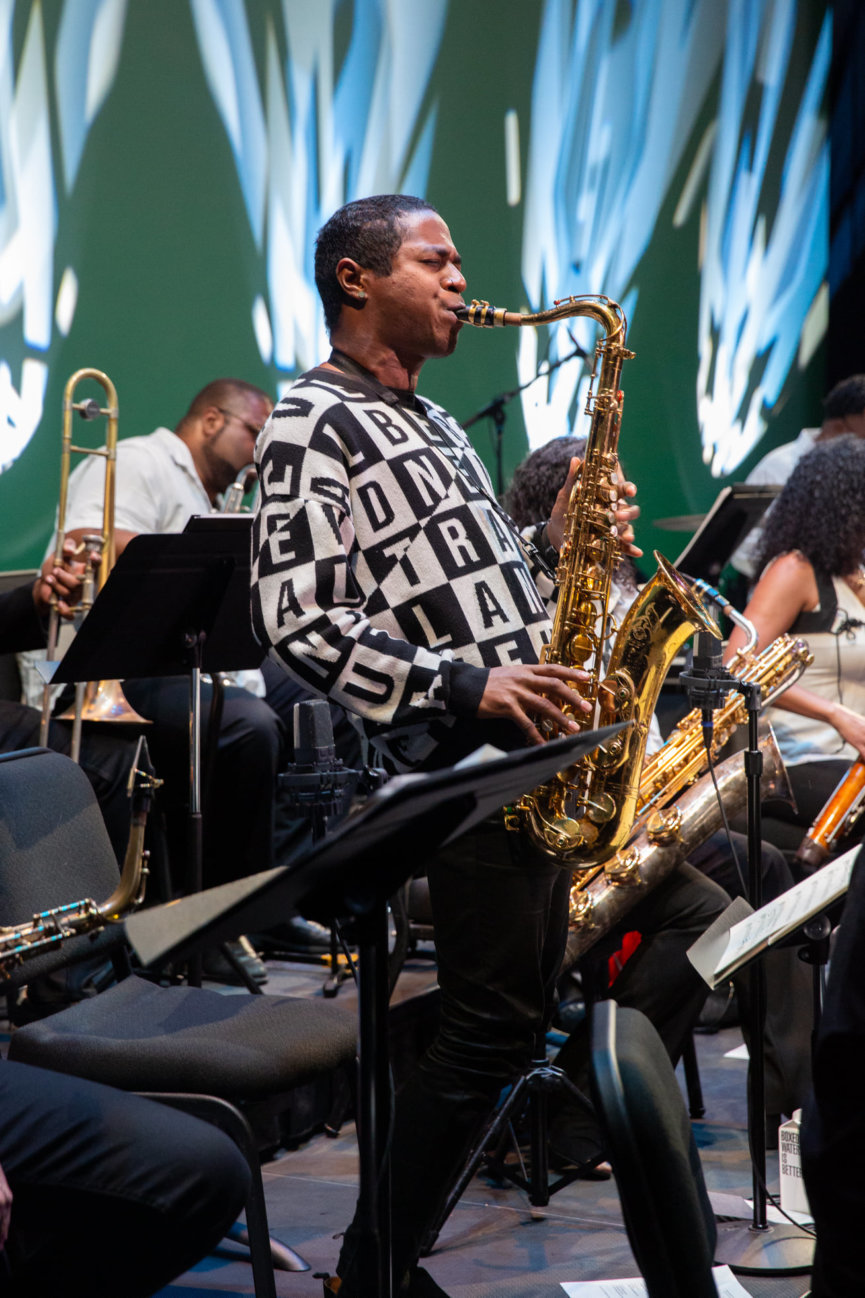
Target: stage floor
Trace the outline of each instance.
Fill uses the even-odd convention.
[[[564,1293],[560,1282],[619,1278],[638,1275],[624,1230],[615,1183],[578,1181],[556,1194],[546,1209],[532,1209],[523,1191],[493,1183],[481,1176],[473,1181],[445,1227],[436,1250],[424,1265],[451,1298],[553,1298]],[[334,1139],[321,1134],[265,1165],[264,1178],[272,1236],[296,1249],[311,1264],[308,1273],[276,1273],[278,1298],[321,1298],[321,1274],[335,1270],[340,1234],[352,1215],[356,1191],[357,1162],[354,1126],[346,1125]],[[746,1060],[728,1056],[742,1042],[738,1029],[728,1029],[711,1036],[696,1036],[706,1115],[693,1125],[709,1190],[751,1196],[745,1116]],[[238,1298],[254,1294],[249,1264],[226,1257],[210,1257],[161,1292],[160,1298]],[[276,994],[318,994],[323,976],[315,967],[272,963],[267,991]],[[744,1289],[755,1298],[800,1298],[808,1289],[808,1276],[740,1276]],[[409,998],[428,985],[434,976],[429,960],[409,961],[398,983],[397,995]],[[778,1189],[777,1152],[769,1152],[767,1172],[770,1190]],[[353,989],[347,985],[338,993],[347,1005],[353,1000]]]

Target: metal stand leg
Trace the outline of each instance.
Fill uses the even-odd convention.
[[[682,1061],[685,1078],[689,1110],[689,1116],[695,1120],[701,1119],[705,1114],[705,1109],[693,1035],[689,1032],[685,1041],[682,1052]]]
[[[560,1068],[549,1063],[540,1051],[536,1050],[536,1057],[514,1085],[506,1101],[493,1115],[470,1150],[464,1167],[437,1217],[424,1239],[421,1252],[424,1257],[431,1252],[447,1219],[481,1165],[485,1164],[494,1174],[526,1191],[532,1206],[546,1207],[552,1195],[572,1182],[579,1174],[577,1168],[567,1172],[551,1183],[549,1178],[548,1123],[548,1100],[552,1093],[564,1091],[593,1113],[591,1104]],[[497,1157],[509,1124],[519,1118],[527,1103],[529,1107],[530,1135],[530,1164],[528,1177],[524,1173],[524,1166],[504,1163]],[[487,1155],[491,1145],[496,1149],[496,1155]]]

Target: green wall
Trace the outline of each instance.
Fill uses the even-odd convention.
[[[12,41],[16,71],[35,10],[42,16],[49,78],[57,212],[53,273],[56,287],[64,266],[74,266],[80,288],[69,336],[55,330],[44,356],[49,366],[42,421],[26,449],[0,477],[0,568],[35,565],[48,542],[57,495],[62,393],[67,376],[81,365],[106,370],[118,387],[121,437],[176,423],[193,392],[218,374],[237,375],[275,391],[289,376],[262,360],[250,323],[253,298],[266,289],[266,249],[253,238],[230,145],[205,77],[190,6],[185,0],[128,0],[117,70],[104,103],[90,126],[74,185],[67,191],[60,175],[56,88],[50,72],[65,4],[60,0],[13,4]],[[446,217],[463,258],[470,294],[519,310],[526,306],[521,271],[523,208],[505,202],[503,114],[518,111],[524,179],[528,160],[535,55],[544,7],[540,0],[451,0],[423,108],[435,112],[435,130],[426,193]],[[643,515],[639,543],[675,554],[685,539],[651,527],[654,518],[706,509],[725,480],[712,479],[702,461],[696,411],[699,203],[685,224],[674,229],[673,211],[700,136],[717,110],[719,78],[700,90],[704,97],[681,167],[635,275],[640,294],[629,341],[637,357],[625,366],[626,407],[620,450],[628,472],[639,484]],[[455,357],[427,366],[421,389],[463,419],[517,383],[515,330],[486,334],[465,330]],[[794,367],[759,447],[732,476],[737,481],[769,446],[794,437],[802,424],[816,421],[823,387],[823,353],[819,347],[804,369]],[[247,21],[260,86],[266,86],[268,30],[285,58],[290,54],[279,0],[223,0]],[[8,361],[17,386],[23,356],[36,354],[22,339],[20,311],[0,315],[0,358]],[[825,5],[799,3],[794,54],[803,59],[816,41]],[[503,458],[508,476],[527,448],[518,400],[509,405]],[[336,67],[364,7],[341,0],[333,5]],[[476,445],[493,467],[490,429],[482,422],[472,430]]]

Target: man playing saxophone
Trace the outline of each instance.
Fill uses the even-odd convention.
[[[274,409],[257,445],[261,499],[253,530],[252,620],[260,641],[297,681],[346,708],[392,772],[449,765],[487,740],[504,749],[543,742],[542,725],[568,732],[588,710],[574,689],[588,679],[583,671],[538,661],[549,636],[554,580],[537,555],[530,555],[496,500],[486,470],[459,425],[442,408],[416,395],[417,378],[426,359],[448,357],[456,346],[466,281],[448,227],[426,200],[389,195],[355,201],[338,211],[318,233],[315,277],[334,349],[326,362],[300,377]],[[496,818],[442,852],[429,868],[442,1006],[439,1034],[398,1098],[393,1141],[393,1268],[395,1293],[430,1296],[442,1291],[417,1264],[421,1241],[499,1091],[530,1059],[535,1036],[546,1025],[565,938],[570,873]],[[342,1298],[358,1298],[357,1231],[348,1231],[339,1265]],[[627,483],[613,507],[624,545],[632,543],[633,487]],[[560,505],[547,525],[547,541],[555,550],[562,539],[563,511]]]

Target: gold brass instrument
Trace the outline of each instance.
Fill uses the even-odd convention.
[[[719,800],[711,777],[707,772],[669,808],[653,811],[643,819],[626,852],[619,854],[619,868],[616,874],[601,866],[576,876],[570,895],[569,928],[565,960],[569,967],[620,922],[624,915],[722,825]],[[715,769],[718,788],[728,817],[743,812],[747,802],[747,782],[742,751],[723,760]],[[772,728],[768,724],[759,744],[763,757],[761,791],[763,798],[789,798],[789,783]]]
[[[76,612],[76,624],[80,625],[95,596],[104,584],[116,559],[114,522],[116,462],[116,449],[118,437],[118,404],[115,386],[105,373],[97,369],[83,368],[72,374],[64,388],[60,487],[54,565],[62,567],[69,479],[72,454],[105,458],[102,531],[99,535],[86,536],[83,543],[86,567],[81,601]],[[75,762],[79,759],[82,720],[149,724],[128,705],[117,680],[78,683],[74,706],[57,719],[74,721],[70,754]],[[106,442],[105,447],[89,448],[72,444],[72,418],[75,411],[87,421],[101,416],[107,419]],[[57,595],[51,597],[47,644],[47,659],[52,662],[57,650],[60,621]],[[103,408],[93,399],[75,402],[75,389],[84,380],[93,380],[103,387],[107,404]],[[39,745],[46,746],[51,712],[51,684],[44,686]],[[101,559],[95,584],[88,556],[94,549],[98,551]]]
[[[820,867],[827,861],[837,843],[849,833],[865,807],[865,763],[856,760],[841,779],[796,851],[796,859],[813,869]]]
[[[587,869],[608,859],[627,844],[638,805],[639,783],[649,725],[661,685],[679,648],[699,629],[720,637],[718,626],[702,602],[670,564],[656,552],[658,571],[639,593],[617,633],[608,612],[611,576],[624,549],[614,530],[618,463],[617,451],[623,396],[619,388],[622,363],[634,355],[626,347],[626,321],[620,305],[601,295],[564,298],[550,309],[531,314],[512,313],[477,301],[457,313],[476,327],[541,325],[577,315],[593,318],[605,331],[596,348],[586,408],[591,424],[581,475],[571,494],[556,576],[560,591],[550,640],[543,661],[589,670],[590,680],[576,690],[595,706],[592,718],[572,710],[571,715],[582,729],[630,721],[632,726],[520,800],[505,816],[510,828],[523,829],[546,854],[571,869]],[[602,663],[604,644],[616,634],[606,675]]]
[[[678,723],[661,749],[646,761],[640,781],[638,812],[629,845],[589,872],[575,874],[570,905],[572,922],[597,940],[624,917],[643,896],[719,826],[721,817],[708,770],[708,758],[703,737],[701,709],[696,708]],[[729,663],[731,672],[742,680],[759,685],[764,706],[796,682],[813,658],[805,641],[783,634],[756,655],[741,651]],[[713,761],[739,726],[747,722],[747,706],[741,695],[733,693],[720,708],[714,709]],[[763,795],[790,798],[783,764],[773,736],[760,742],[764,753]],[[747,789],[731,759],[719,765],[729,783],[720,792],[737,808]],[[700,778],[700,795],[679,797]],[[592,943],[580,939],[579,955]]]
[[[68,938],[100,931],[110,924],[119,922],[143,901],[148,873],[148,854],[143,845],[148,814],[154,792],[163,783],[153,773],[143,736],[139,741],[128,782],[128,792],[132,801],[130,831],[119,883],[113,893],[101,904],[88,898],[36,914],[23,924],[0,928],[0,975],[6,974],[29,958],[43,953]]]
[[[701,724],[701,709],[695,708],[676,725],[664,745],[646,761],[641,775],[638,799],[638,814],[643,815],[648,811],[669,802],[707,770],[708,764]],[[762,704],[766,706],[797,681],[812,659],[807,643],[786,634],[778,637],[755,656],[740,650],[727,665],[731,673],[744,681],[760,685]],[[732,693],[722,706],[713,712],[714,726],[711,754],[714,760],[737,728],[747,722],[747,706],[741,694]]]

